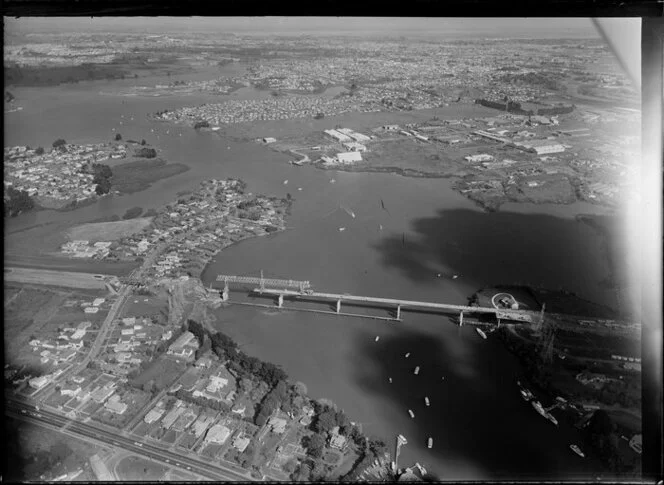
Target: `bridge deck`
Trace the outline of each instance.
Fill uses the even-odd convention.
[[[253,277],[226,275],[218,275],[215,281],[222,282],[248,284],[255,284],[272,286],[283,287],[287,287],[309,289],[311,285],[309,281],[290,280]]]
[[[438,303],[385,298],[369,297],[362,296],[312,292],[308,293],[304,293],[293,291],[255,288],[254,292],[265,294],[290,296],[294,296],[300,299],[325,299],[352,302],[375,303],[401,307],[401,309],[416,308],[462,311],[472,313],[491,313],[499,315],[502,318],[508,318],[521,321],[535,322],[540,313],[522,310],[511,310],[482,307],[476,307]]]

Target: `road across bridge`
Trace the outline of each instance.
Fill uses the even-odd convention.
[[[280,290],[261,288],[255,288],[254,292],[260,294],[275,295],[278,299],[278,306],[282,308],[284,295],[303,300],[327,300],[336,301],[337,313],[340,313],[342,302],[377,304],[396,307],[397,314],[396,319],[400,320],[401,310],[408,309],[450,311],[459,312],[461,326],[463,322],[463,313],[495,314],[498,319],[505,319],[530,323],[537,323],[541,317],[541,313],[529,311],[481,307],[447,304],[386,298],[370,297],[342,294],[311,292],[299,292],[288,290]]]

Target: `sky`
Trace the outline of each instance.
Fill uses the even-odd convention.
[[[64,18],[53,17],[49,18],[37,18],[5,19],[7,30],[11,32],[44,31],[88,31],[151,32],[209,32],[213,31],[231,33],[296,34],[307,33],[313,34],[332,33],[354,35],[410,35],[439,33],[445,37],[466,37],[557,38],[598,38],[599,36],[590,19],[584,18],[398,18],[364,17],[230,17],[132,17]]]

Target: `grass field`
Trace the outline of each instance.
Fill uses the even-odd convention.
[[[122,481],[161,481],[169,469],[169,467],[143,458],[135,455],[131,455],[124,458],[117,463],[114,470],[116,477]]]
[[[177,175],[189,170],[189,166],[179,163],[167,163],[165,160],[158,159],[146,160],[142,159],[135,161],[118,165],[112,168],[113,174],[111,181],[113,189],[123,193],[134,193],[146,189],[155,181]]]
[[[115,241],[136,233],[141,231],[150,225],[152,218],[148,217],[139,218],[112,222],[90,223],[76,226],[68,230],[66,234],[69,241],[80,240],[87,240],[91,243],[102,241]]]
[[[166,357],[162,357],[154,362],[151,366],[138,376],[134,380],[132,384],[136,386],[140,386],[152,380],[154,381],[156,389],[161,390],[173,384],[178,377],[186,371],[186,364],[177,362]]]

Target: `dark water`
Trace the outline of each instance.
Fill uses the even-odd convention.
[[[487,285],[517,283],[566,288],[596,302],[612,305],[615,293],[601,284],[611,275],[599,232],[573,219],[577,213],[606,213],[590,205],[527,207],[488,215],[450,189],[451,180],[406,178],[388,174],[337,173],[287,165],[288,158],[251,143],[239,144],[208,133],[147,121],[148,112],[208,102],[208,97],[128,98],[97,93],[113,91],[113,83],[91,86],[15,90],[23,111],[7,115],[5,144],[49,145],[59,136],[76,143],[95,143],[112,138],[114,128],[126,138],[143,139],[160,147],[164,158],[190,165],[191,171],[160,181],[141,193],[104,199],[97,204],[67,213],[45,211],[11,220],[9,230],[40,224],[89,221],[103,216],[123,214],[130,207],[156,208],[174,199],[179,191],[195,188],[203,178],[239,177],[248,182],[250,192],[281,196],[291,193],[295,199],[289,232],[248,240],[223,251],[202,275],[207,285],[220,273],[254,275],[310,280],[317,290],[463,304],[476,289]],[[218,311],[220,326],[253,355],[282,365],[292,378],[306,383],[313,398],[331,398],[367,431],[393,444],[396,434],[404,434],[410,442],[402,449],[402,464],[418,461],[445,479],[585,477],[598,465],[574,456],[567,446],[579,439],[565,423],[556,428],[520,399],[514,380],[519,370],[514,358],[495,340],[483,340],[470,328],[458,329],[442,316],[406,313],[403,324],[307,313],[265,311],[235,305]],[[434,450],[425,449],[428,436],[434,437]],[[347,116],[344,124],[354,128],[354,116]],[[415,364],[422,368],[419,377],[411,374]],[[424,395],[431,399],[431,408],[424,407]],[[408,409],[415,411],[415,420],[408,417]],[[354,219],[341,206],[356,214]]]

